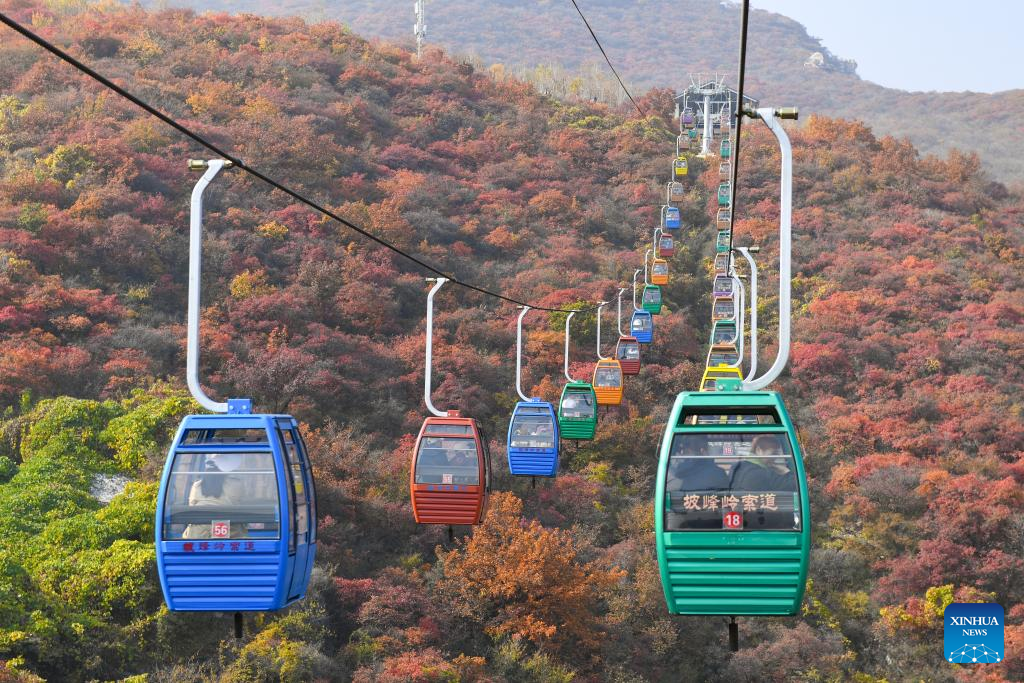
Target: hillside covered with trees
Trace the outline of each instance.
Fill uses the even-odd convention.
[[[1005,182],[1020,182],[1024,175],[1024,133],[1013,114],[1024,107],[1024,89],[997,93],[907,92],[862,80],[847,61],[834,55],[800,23],[779,14],[756,9],[751,13],[747,85],[750,95],[778,105],[799,105],[804,113],[863,120],[879,136],[908,137],[922,152],[943,155],[955,148],[977,151],[986,167]],[[575,90],[582,96],[620,99],[621,93],[572,5],[560,0],[489,0],[483,3],[467,0],[432,0],[428,7],[428,41],[458,54],[475,56],[487,66],[497,63],[554,91]],[[680,90],[688,85],[687,73],[704,71],[728,74],[734,84],[740,19],[738,3],[719,0],[588,0],[580,5],[628,84],[635,89],[662,87]],[[386,0],[348,0],[336,4],[313,0],[171,0],[170,5],[206,10],[338,19],[362,34],[411,45],[412,8]],[[819,52],[826,58],[821,68],[804,66],[811,54]],[[145,6],[166,6],[167,1],[145,0]],[[959,45],[948,49],[984,49]]]
[[[492,438],[496,491],[485,524],[449,543],[443,528],[415,526],[408,498],[409,451],[422,416],[425,273],[236,170],[224,171],[208,192],[204,251],[203,376],[213,396],[251,396],[263,411],[289,411],[304,423],[316,474],[320,547],[308,598],[281,613],[252,618],[243,641],[232,639],[230,615],[170,614],[162,604],[152,541],[157,478],[178,419],[196,409],[184,388],[184,315],[187,280],[188,198],[196,178],[185,165],[202,150],[9,31],[0,46],[0,245],[0,681],[552,681],[967,681],[1024,679],[1024,224],[1024,198],[989,178],[975,155],[922,156],[907,142],[875,135],[860,123],[813,116],[794,129],[794,342],[790,368],[779,385],[800,429],[811,485],[814,548],[804,609],[796,619],[742,619],[740,653],[729,653],[723,620],[668,616],[654,553],[652,504],[656,445],[674,393],[697,386],[709,326],[709,283],[717,168],[693,162],[666,302],[640,375],[627,381],[624,407],[603,412],[596,441],[566,449],[559,478],[531,485],[508,474],[503,439],[513,404],[515,308],[450,285],[437,297],[434,402],[478,417]],[[367,41],[336,23],[0,0],[1,10],[234,153],[399,246],[467,280],[549,307],[612,298],[639,263],[663,193],[674,139],[671,92],[654,89],[641,97],[649,118],[599,103],[560,102],[513,78],[481,71],[432,49],[420,62],[402,47]],[[772,357],[779,153],[759,123],[745,133],[736,228],[739,244],[761,245],[763,363]],[[982,669],[948,665],[940,657],[943,606],[953,601],[999,601],[1007,612],[1005,661]],[[535,313],[528,318],[524,388],[533,395],[558,398],[564,314]],[[594,317],[576,315],[572,372],[588,374],[594,363]]]

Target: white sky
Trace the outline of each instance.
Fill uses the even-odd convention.
[[[988,92],[1024,88],[1024,0],[857,0],[751,0],[751,8],[769,10],[789,17],[805,25],[811,35],[820,38],[833,54],[858,61],[858,73],[862,78],[886,86],[907,90],[975,91]]]

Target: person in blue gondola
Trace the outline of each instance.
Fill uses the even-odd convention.
[[[552,435],[553,435],[552,426],[549,422],[539,422],[536,428],[535,435],[542,438],[542,439],[549,440]]]
[[[240,478],[233,474],[241,465],[243,456],[239,454],[217,454],[207,456],[203,471],[192,485],[188,499],[188,507],[211,508],[237,506],[244,502],[244,486]],[[213,537],[212,522],[188,524],[181,537],[188,539],[205,539]],[[230,527],[230,538],[244,537],[244,528],[240,523]],[[211,519],[216,516],[215,511],[211,511]]]

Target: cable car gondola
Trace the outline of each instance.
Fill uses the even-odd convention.
[[[731,142],[728,140],[722,140],[720,147],[720,154],[721,158],[726,159],[730,158],[731,150]]]
[[[157,566],[166,603],[171,611],[266,611],[280,609],[304,597],[316,550],[316,515],[312,473],[296,421],[286,414],[187,415],[179,428],[164,469],[157,505]]]
[[[720,208],[717,213],[716,220],[717,228],[720,230],[729,230],[731,227],[731,209],[727,208]]]
[[[713,347],[709,351],[706,361],[706,367],[713,367],[719,365],[737,365],[739,360],[739,354],[735,349],[731,350],[720,350]]]
[[[662,227],[668,230],[681,228],[680,210],[676,207],[667,205],[662,207]]]
[[[597,308],[596,320],[597,324],[596,349],[598,360],[594,369],[592,382],[597,400],[599,405],[621,405],[623,390],[623,374],[620,362],[614,358],[607,358],[601,355],[601,311],[608,302],[601,302]]]
[[[623,389],[623,372],[620,362],[616,359],[600,359],[595,366],[593,378],[593,386],[598,405],[621,405]]]
[[[619,338],[616,346],[615,357],[619,362],[624,375],[635,375],[639,374],[641,363],[639,343],[635,337],[627,336],[623,336]]]
[[[532,398],[528,401],[518,401],[515,407],[509,424],[507,450],[510,473],[515,476],[532,476],[553,477],[557,475],[559,460],[559,431],[557,415],[552,404],[537,398]]]
[[[675,181],[668,183],[668,202],[679,202],[685,200],[685,192],[683,184]]]
[[[590,440],[595,437],[597,421],[597,399],[592,383],[573,380],[569,373],[570,324],[575,312],[570,312],[566,318],[565,331],[564,374],[568,382],[563,388],[559,404],[558,418],[561,437],[572,440]]]
[[[156,563],[163,596],[170,611],[276,611],[304,597],[315,557],[317,520],[313,474],[297,422],[289,415],[253,414],[250,399],[230,399],[224,403],[215,402],[204,393],[199,380],[199,329],[201,294],[202,196],[207,186],[222,169],[233,165],[225,160],[189,161],[189,169],[206,171],[191,194],[187,356],[187,384],[197,403],[216,414],[189,415],[183,420],[169,450],[158,490],[155,525]]]
[[[735,306],[733,298],[730,295],[725,297],[716,297],[713,302],[712,313],[712,321],[731,319],[735,318]]]
[[[742,371],[737,367],[731,367],[723,365],[705,367],[706,368],[701,381],[700,391],[705,392],[716,391],[718,381],[727,379],[741,382],[743,378]]]
[[[516,391],[520,398],[513,411],[507,435],[507,456],[510,473],[515,476],[534,476],[555,477],[558,471],[560,442],[557,415],[552,404],[535,397],[526,397],[521,386],[522,352],[522,321],[531,308],[524,305],[517,320],[516,365]]]
[[[661,444],[655,496],[655,534],[660,573],[668,611],[673,614],[742,616],[747,615],[795,615],[800,610],[807,574],[810,539],[810,526],[807,484],[796,432],[779,395],[774,392],[687,392],[677,396]]]
[[[733,276],[719,274],[714,277],[712,297],[731,297],[733,294]]]
[[[717,253],[714,260],[714,270],[716,275],[727,273],[729,266],[729,254],[727,253]]]
[[[725,180],[731,178],[731,163],[724,161],[720,163],[719,171],[720,179]]]
[[[416,439],[410,477],[411,498],[415,521],[420,524],[473,525],[483,522],[490,488],[490,455],[487,441],[474,419],[461,416],[460,411],[450,410],[445,417],[430,417],[425,420]]]
[[[617,300],[617,330],[619,335],[614,356],[619,361],[625,375],[634,375],[639,374],[641,363],[640,343],[635,337],[623,332],[621,324],[622,302],[622,295],[626,288],[621,288],[618,293]],[[634,301],[634,310],[636,307],[635,303],[636,287],[636,277],[641,269],[637,269],[634,274],[634,280],[632,290]]]
[[[719,253],[726,253],[727,254],[730,248],[731,236],[731,232],[728,230],[723,230],[718,232],[716,243],[716,251]]]
[[[593,387],[590,383],[573,381],[565,385],[560,399],[558,416],[560,433],[562,438],[573,440],[590,440],[594,438],[596,432],[597,418],[597,398]]]
[[[674,254],[674,237],[669,234],[664,234],[659,237],[658,254],[660,257],[671,258]]]
[[[726,207],[730,206],[730,183],[727,181],[720,183],[718,190],[718,205],[721,207]]]
[[[435,408],[430,397],[431,389],[433,332],[433,300],[438,290],[448,281],[444,278],[437,278],[428,295],[427,304],[424,397],[425,404],[433,416],[425,419],[418,434],[412,454],[409,485],[415,521],[420,524],[473,525],[483,522],[490,489],[491,461],[488,441],[475,419],[462,416],[458,410],[441,411]]]
[[[689,129],[693,129],[695,125],[695,118],[693,112],[688,110],[684,110],[681,115],[681,124],[684,128]]]
[[[641,305],[644,310],[656,315],[661,313],[662,307],[662,293],[660,285],[645,285],[641,299]]]
[[[688,174],[688,164],[685,156],[680,155],[674,159],[672,165],[673,177],[678,180]]]
[[[648,311],[642,310],[635,310],[631,318],[630,327],[633,337],[635,337],[639,343],[644,344],[652,343],[654,326],[652,314]]]
[[[658,258],[654,258],[652,261],[651,272],[651,283],[658,285],[665,285],[669,284],[669,267],[666,260]]]
[[[690,139],[688,135],[683,131],[676,137],[676,156],[679,157],[689,151]]]
[[[712,330],[710,344],[712,347],[721,346],[735,346],[737,342],[737,330],[735,321],[729,320],[721,320],[714,323]]]

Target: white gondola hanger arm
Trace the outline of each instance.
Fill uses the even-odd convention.
[[[757,109],[757,114],[777,138],[781,155],[779,270],[779,317],[778,350],[774,363],[762,377],[749,381],[744,380],[743,385],[744,390],[761,390],[777,379],[787,364],[790,347],[791,321],[791,299],[792,201],[792,149],[788,136],[781,124],[780,118],[796,118],[796,110],[774,110],[770,108]]]
[[[596,315],[597,317],[596,348],[598,360],[606,360],[606,358],[602,356],[601,351],[601,313],[602,309],[608,302],[603,301],[598,304]]]
[[[516,362],[516,378],[515,385],[517,393],[522,401],[526,402],[530,400],[523,392],[521,386],[522,354],[522,324],[524,316],[532,309],[528,306],[523,306],[517,320]]]
[[[566,319],[565,330],[564,366],[564,375],[569,382],[574,382],[573,378],[569,375],[569,355],[570,333],[570,324],[571,320],[575,314],[575,311],[569,313]]]
[[[744,345],[745,331],[744,327],[745,299],[745,289],[741,279],[733,273],[731,277],[733,285],[734,317],[737,340],[737,359],[729,367],[741,368],[744,354]]]
[[[642,269],[636,269],[634,273],[633,280],[633,295],[632,300],[634,311],[642,310],[637,306],[636,292],[637,284],[637,277]]]
[[[751,249],[746,247],[738,247],[737,249],[745,258],[749,267],[751,284],[750,291],[750,347],[749,351],[750,361],[748,372],[744,380],[749,381],[755,377],[758,367],[757,311],[758,301],[758,271],[756,263],[751,255]]]
[[[187,321],[186,376],[188,389],[197,402],[204,408],[214,413],[228,413],[229,403],[215,401],[205,394],[199,379],[200,351],[200,326],[203,213],[203,195],[207,187],[216,175],[226,166],[232,166],[231,162],[219,159],[206,161],[189,160],[189,167],[194,170],[206,169],[192,191],[190,213],[189,274]]]
[[[432,349],[433,343],[433,305],[435,294],[448,280],[444,278],[437,278],[428,295],[427,302],[426,337],[424,392],[424,398],[427,409],[434,415],[438,417],[447,417],[447,412],[436,409],[431,400]]]
[[[620,338],[625,336],[622,331],[621,326],[621,301],[625,288],[620,288],[617,297],[617,331]]]

